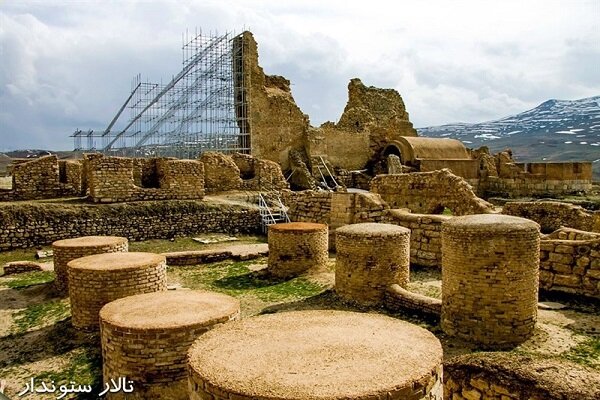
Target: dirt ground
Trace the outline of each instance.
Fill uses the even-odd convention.
[[[53,273],[44,271],[0,277],[0,380],[4,381],[8,396],[14,399],[32,377],[58,384],[73,382],[90,385],[101,390],[101,358],[98,333],[81,333],[71,326],[68,299],[57,297],[52,288]],[[381,309],[363,309],[349,306],[338,301],[333,291],[335,258],[332,253],[329,264],[330,270],[316,275],[300,277],[284,281],[273,281],[265,278],[261,271],[268,261],[265,257],[247,261],[226,261],[194,266],[168,267],[168,282],[171,287],[211,290],[228,294],[240,299],[243,317],[292,310],[321,309],[338,309],[377,313],[388,313]],[[533,337],[512,351],[524,354],[535,354],[574,361],[600,370],[600,303],[589,300],[544,295],[540,300],[546,302],[557,302],[565,308],[557,309],[539,309],[537,329]],[[220,249],[243,244],[264,243],[263,237],[246,237],[234,242],[219,242],[219,235],[211,235],[217,243],[201,244],[189,238],[182,238],[175,241],[159,240],[131,244],[131,251],[177,251],[187,249]],[[392,313],[391,316],[409,321],[428,329],[441,340],[446,358],[479,350],[476,346],[450,338],[443,334],[437,322],[409,313]],[[435,269],[412,267],[410,290],[433,297],[441,298],[441,272]],[[20,251],[1,253],[3,262],[21,259],[26,252]],[[57,398],[53,395],[29,394],[19,398],[32,399]],[[72,395],[64,398],[98,398]]]

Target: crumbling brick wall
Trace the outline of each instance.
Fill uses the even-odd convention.
[[[242,190],[248,190],[267,191],[288,189],[289,185],[284,176],[279,165],[273,161],[258,159],[249,155],[236,153],[231,156],[234,162],[239,169],[242,180],[239,188]]]
[[[535,202],[510,202],[505,204],[502,213],[509,215],[517,216],[533,220],[540,224],[542,232],[547,233],[552,232],[562,227],[568,227],[585,231],[594,232],[600,232],[600,211],[589,212],[580,206],[564,203],[552,201],[537,201]]]
[[[231,157],[222,153],[214,152],[203,152],[199,160],[204,166],[204,183],[207,194],[221,191],[236,190],[240,188],[242,182],[240,170]]]
[[[441,214],[447,207],[456,215],[464,215],[482,213],[488,213],[493,210],[493,206],[475,195],[470,185],[463,179],[453,174],[448,169],[438,170],[438,171],[389,175],[378,175],[371,182],[371,191],[380,194],[384,201],[388,203],[391,208],[407,208],[416,213],[433,214]]]
[[[258,62],[258,46],[252,34],[247,31],[234,40],[234,47],[243,49],[244,94],[247,101],[247,113],[248,129],[251,135],[251,154],[257,158],[270,160],[278,163],[284,168],[288,168],[288,152],[293,148],[301,148],[309,125],[307,117],[296,104],[292,96],[289,81],[283,77],[266,75]]]

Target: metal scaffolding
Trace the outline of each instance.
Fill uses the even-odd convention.
[[[111,155],[138,157],[169,156],[181,158],[197,158],[200,153],[207,150],[213,151],[250,153],[250,137],[246,98],[246,87],[249,74],[244,74],[244,47],[243,36],[230,33],[222,35],[204,35],[200,32],[191,35],[186,32],[183,41],[183,68],[168,84],[142,82],[140,74],[133,78],[130,95],[103,132],[77,130],[72,134],[75,150],[99,151]],[[125,121],[124,112],[128,108],[131,116]],[[86,138],[85,147],[82,138]]]

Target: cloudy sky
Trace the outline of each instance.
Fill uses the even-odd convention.
[[[141,73],[143,79],[166,82],[181,69],[181,45],[183,32],[201,27],[203,31],[252,30],[259,44],[260,63],[267,73],[283,75],[292,81],[292,92],[301,109],[310,116],[312,125],[339,118],[347,98],[347,82],[354,77],[360,77],[366,85],[398,89],[416,127],[456,122],[478,122],[498,118],[529,109],[550,98],[571,99],[600,95],[600,0],[456,0],[387,1],[317,0],[290,1],[282,0],[193,0],[112,1],[0,0],[0,151],[23,148],[71,149],[73,140],[68,137],[75,129],[103,129],[129,94],[133,75]]]

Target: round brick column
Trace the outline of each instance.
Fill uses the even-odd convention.
[[[328,310],[277,313],[240,320],[216,328],[200,337],[189,350],[189,381],[190,399],[236,400],[365,399],[385,399],[442,400],[441,372],[442,348],[438,339],[429,331],[404,321],[381,315]]]
[[[128,238],[111,236],[86,236],[71,239],[67,239],[56,241],[52,244],[55,276],[54,286],[59,293],[68,295],[68,286],[67,263],[72,260],[83,257],[96,254],[119,252],[128,252]]]
[[[72,322],[76,328],[85,329],[97,329],[99,324],[99,311],[105,304],[117,299],[137,294],[154,292],[166,290],[166,260],[164,256],[150,253],[127,252],[125,253],[110,253],[93,255],[73,260],[68,263],[69,293],[71,306]]]
[[[441,326],[447,334],[469,340],[491,348],[509,347],[525,341],[533,332],[537,317],[540,236],[538,224],[526,219],[502,215],[484,214],[454,218],[442,224],[442,313]]]
[[[335,290],[338,296],[346,301],[369,306],[381,304],[387,289],[390,285],[397,284],[405,288],[409,281],[410,263],[410,230],[396,225],[375,223],[361,223],[341,227],[336,230],[336,257]]]
[[[214,327],[239,317],[240,304],[237,299],[223,294],[185,290],[178,290],[142,294],[119,299],[105,305],[100,311],[103,364],[103,379],[106,384],[112,378],[126,377],[133,382],[134,391],[129,394],[118,393],[110,394],[107,398],[116,399],[152,399],[156,398],[173,399],[187,399],[187,352],[192,343],[200,336]]]
[[[280,278],[287,278],[297,276],[303,273],[321,271],[327,268],[328,254],[328,225],[313,223],[295,222],[270,225],[268,232],[269,255],[267,271],[273,276]]]

